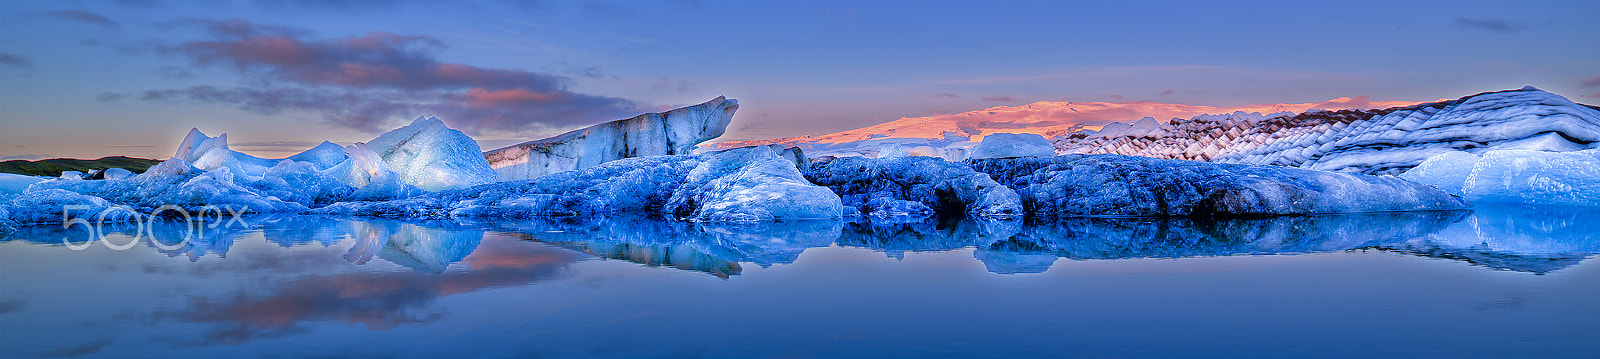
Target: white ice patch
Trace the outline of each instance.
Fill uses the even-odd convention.
[[[1458,151],[1441,154],[1431,158],[1400,176],[1405,179],[1434,186],[1453,194],[1460,195],[1474,202],[1588,206],[1600,206],[1600,148],[1573,152],[1555,152],[1520,150],[1498,150],[1484,152],[1481,156]]]

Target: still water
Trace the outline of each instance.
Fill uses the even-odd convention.
[[[178,224],[159,224],[148,230],[157,240],[135,240],[136,226],[106,227],[97,242],[83,228],[25,227],[0,243],[0,357],[399,357],[502,358],[529,357],[1137,357],[1479,357],[1594,358],[1600,352],[1600,282],[1600,215],[1591,209],[1501,207],[1465,212],[1398,213],[1213,221],[1134,219],[1080,219],[1050,224],[937,219],[905,223],[817,221],[739,225],[704,225],[643,219],[613,219],[579,223],[411,223],[304,216],[254,217],[199,230],[187,243]]]

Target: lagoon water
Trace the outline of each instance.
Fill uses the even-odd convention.
[[[402,357],[407,358],[624,357],[1229,357],[1506,357],[1571,358],[1600,356],[1600,287],[1600,215],[1587,208],[1492,207],[1460,212],[1396,213],[1227,220],[1077,219],[1056,223],[993,222],[953,219],[889,222],[810,221],[740,225],[707,225],[636,218],[614,218],[587,222],[417,223],[304,216],[247,217],[241,222],[201,222],[188,242],[179,223],[158,223],[137,239],[138,226],[104,227],[96,238],[82,227],[26,226],[0,243],[0,357]]]

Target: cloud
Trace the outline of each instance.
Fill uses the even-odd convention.
[[[0,156],[0,161],[23,160],[37,160],[56,157],[56,156],[48,154],[36,154],[31,153],[27,154],[17,155]]]
[[[48,12],[47,16],[63,20],[79,22],[112,29],[120,28],[119,24],[104,16],[95,13],[82,10],[60,10],[58,11],[52,11]]]
[[[1174,89],[1167,89],[1157,95],[1163,95],[1161,96],[1172,94],[1175,92]]]
[[[1584,80],[1581,84],[1585,87],[1589,87],[1600,86],[1600,75],[1592,76]]]
[[[941,93],[936,95],[935,96],[935,97],[942,98],[951,98],[949,99],[957,98],[961,98],[962,96],[954,94],[948,93]]]
[[[613,3],[596,1],[598,2],[587,2],[581,6],[582,12],[588,16],[600,18],[632,18],[637,16],[634,10],[622,5]]]
[[[1004,102],[1008,102],[1013,103],[1020,102],[1014,98],[1010,96],[992,96],[990,97],[981,97],[980,99],[984,101]]]
[[[107,93],[102,93],[96,96],[96,102],[115,102],[127,96],[121,93],[117,93],[105,92]]]
[[[244,76],[246,85],[228,88],[200,85],[179,89],[148,90],[140,96],[145,100],[172,103],[236,105],[245,110],[270,116],[287,111],[319,112],[332,124],[373,132],[385,130],[392,119],[434,115],[471,134],[486,131],[534,132],[575,125],[589,124],[635,114],[641,105],[625,99],[569,92],[572,80],[564,76],[518,70],[487,68],[438,61],[435,54],[445,49],[442,41],[426,36],[373,32],[363,36],[334,39],[313,39],[305,30],[252,23],[241,20],[186,20],[168,26],[195,25],[204,27],[212,38],[159,47],[159,52],[186,58],[198,67],[218,67],[233,70]]]
[[[115,2],[121,5],[125,6],[136,7],[149,8],[158,7],[162,5],[162,1],[158,0],[116,0]]]
[[[658,91],[688,92],[694,88],[694,84],[686,80],[673,80],[663,77],[650,84],[651,90]]]
[[[97,353],[114,342],[114,338],[102,338],[83,344],[52,349],[38,354],[42,357],[51,358],[64,358],[77,357]]]
[[[26,307],[26,302],[21,300],[17,300],[13,299],[13,300],[0,301],[0,314],[6,314],[20,311]]]
[[[24,68],[28,68],[32,67],[33,61],[29,58],[23,56],[10,53],[0,52],[0,65],[4,65]]]
[[[1468,28],[1493,32],[1506,33],[1515,32],[1520,30],[1524,27],[1504,20],[1494,19],[1480,19],[1458,18],[1455,21],[1457,25]]]
[[[391,10],[402,6],[411,1],[393,0],[257,0],[252,3],[264,8],[300,11],[314,11],[318,10],[350,13],[383,10]]]

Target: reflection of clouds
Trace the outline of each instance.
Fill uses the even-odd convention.
[[[0,301],[0,315],[16,312],[20,311],[26,307],[26,302],[19,299],[8,300]]]
[[[62,358],[77,357],[97,353],[114,342],[114,338],[103,338],[83,344],[58,348],[39,353],[40,357],[53,358]]]
[[[177,342],[181,345],[232,345],[255,339],[286,336],[309,332],[309,322],[328,322],[359,323],[371,330],[388,330],[404,324],[431,322],[443,317],[444,312],[432,305],[438,297],[490,288],[525,285],[557,277],[567,265],[582,259],[581,254],[532,242],[501,239],[484,242],[464,259],[467,268],[435,275],[412,271],[375,273],[361,272],[313,276],[277,283],[264,290],[239,293],[231,296],[194,298],[181,310],[157,313],[157,317],[195,323],[213,323],[213,327],[198,342]]]

